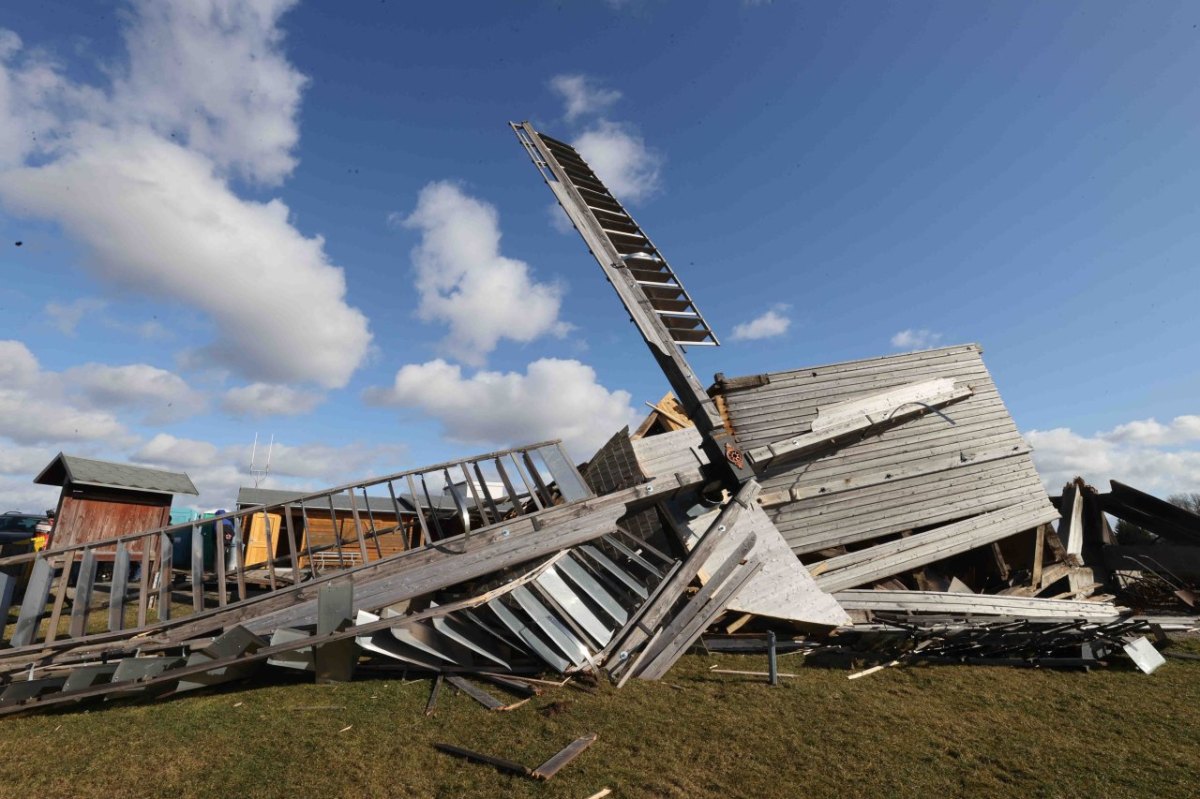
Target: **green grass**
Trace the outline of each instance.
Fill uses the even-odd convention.
[[[1057,797],[1195,796],[1200,785],[1200,662],[1172,660],[1151,677],[1123,665],[1081,673],[970,666],[897,667],[851,682],[843,670],[803,666],[798,656],[781,657],[782,669],[801,674],[774,689],[751,678],[713,675],[708,667],[764,670],[765,657],[689,655],[661,683],[632,682],[619,692],[606,685],[593,694],[570,688],[555,688],[510,713],[491,713],[445,685],[435,718],[422,715],[430,683],[375,678],[327,687],[288,678],[148,704],[92,705],[92,709],[0,719],[0,752],[5,753],[0,797],[118,796],[123,797],[586,797],[606,786],[620,797]],[[600,740],[549,783],[537,783],[451,758],[432,749],[434,741],[451,743],[535,766],[577,736],[597,731]],[[542,712],[554,702],[569,703],[555,715]]]

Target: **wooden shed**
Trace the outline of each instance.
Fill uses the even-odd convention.
[[[358,497],[352,507],[349,496],[343,492],[324,502],[297,503],[290,508],[291,523],[275,508],[252,517],[245,545],[247,568],[259,565],[271,559],[281,562],[288,558],[287,531],[292,530],[294,551],[302,568],[309,566],[310,555],[315,567],[357,565],[363,562],[363,549],[369,562],[404,551],[418,541],[421,534],[417,513],[418,504],[408,496],[397,496],[395,504],[390,497]],[[294,491],[246,487],[240,487],[237,499],[237,510],[243,510],[259,505],[276,505],[289,502],[302,495]],[[463,528],[450,499],[438,498],[443,501],[431,509],[424,501],[419,507],[426,513],[428,525],[436,515],[438,527],[448,535],[459,534]],[[360,547],[358,531],[361,527],[364,544]]]
[[[172,501],[175,494],[198,495],[189,475],[117,463],[81,458],[60,453],[34,480],[36,484],[61,486],[52,545],[58,547],[105,539],[168,525]],[[131,554],[140,554],[140,542],[135,542],[130,550]]]

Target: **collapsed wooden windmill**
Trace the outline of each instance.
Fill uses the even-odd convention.
[[[1112,604],[1060,602],[1034,597],[1059,579],[1084,594],[1092,581],[1047,525],[1059,515],[1045,494],[1024,443],[973,345],[715,381],[706,389],[687,362],[684,347],[718,345],[717,338],[660,251],[574,148],[521,123],[511,126],[610,281],[677,396],[678,405],[659,403],[673,423],[619,432],[580,471],[553,441],[433,465],[306,494],[260,496],[230,514],[0,559],[0,619],[16,615],[0,639],[0,714],[117,696],[160,696],[243,678],[263,664],[314,671],[319,679],[347,679],[363,655],[433,673],[511,675],[534,671],[603,672],[618,681],[658,677],[726,612],[829,630],[858,614],[897,609],[999,616],[1112,620]],[[181,542],[192,554],[181,567],[173,556]],[[207,540],[229,541],[207,555]]]

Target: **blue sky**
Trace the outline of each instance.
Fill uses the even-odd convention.
[[[254,433],[277,438],[273,485],[317,486],[527,439],[563,436],[581,458],[667,388],[578,236],[563,229],[549,193],[504,123],[521,118],[577,144],[669,257],[725,346],[689,353],[699,374],[747,374],[973,340],[983,344],[986,360],[1049,485],[1078,472],[1096,481],[1119,477],[1155,491],[1200,490],[1199,305],[1200,8],[1191,3],[677,3],[655,0],[453,4],[198,2],[13,2],[0,22],[0,341],[0,506],[34,509],[54,499],[29,480],[59,450],[188,470],[202,490],[201,504],[226,505],[245,474]]]

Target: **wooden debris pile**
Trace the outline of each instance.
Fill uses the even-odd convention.
[[[659,678],[709,630],[735,634],[789,632],[817,653],[875,651],[887,662],[1098,663],[1121,651],[1149,672],[1156,665],[1144,633],[1162,629],[1110,601],[1117,597],[1148,607],[1155,590],[1191,607],[1200,566],[1198,518],[1119,484],[1104,496],[1075,480],[1054,504],[974,344],[734,378],[703,387],[684,357],[683,347],[717,345],[716,337],[660,251],[573,148],[522,123],[512,128],[612,284],[672,388],[635,432],[619,431],[580,469],[555,441],[490,453],[301,495],[245,491],[234,513],[0,560],[0,715],[116,698],[156,698],[247,678],[263,667],[302,670],[322,681],[350,680],[358,671],[395,669],[434,677],[427,712],[434,713],[445,682],[494,713],[513,710],[545,687],[545,673],[613,682]],[[545,779],[590,743],[581,739],[535,770],[512,762],[503,768]],[[1105,512],[1141,526],[1154,540],[1134,545],[1114,539]]]

